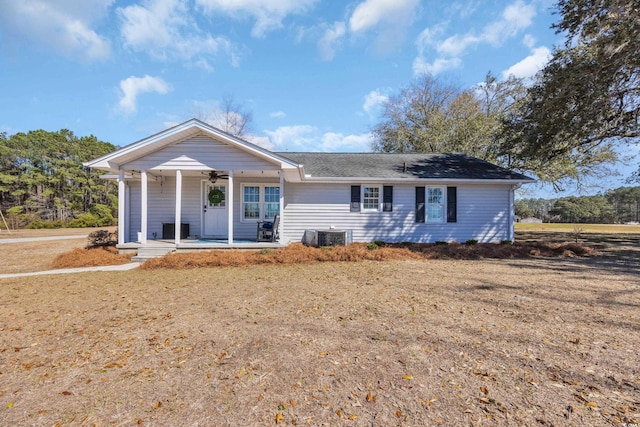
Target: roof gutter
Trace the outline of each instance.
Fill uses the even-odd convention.
[[[453,182],[462,184],[465,183],[479,184],[484,183],[496,183],[517,185],[518,189],[522,184],[535,183],[536,181],[532,179],[477,179],[459,178],[455,179],[447,178],[394,178],[372,177],[313,177],[307,175],[303,177],[303,181],[317,183],[336,183],[365,182],[378,183],[382,182],[387,183],[413,183],[436,182]],[[301,173],[304,171],[301,168]]]

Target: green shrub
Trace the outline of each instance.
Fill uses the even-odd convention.
[[[366,248],[369,250],[374,250],[378,248],[379,246],[378,244],[374,243],[370,243],[368,244],[367,244]]]
[[[68,222],[67,226],[71,228],[97,227],[99,226],[99,218],[95,215],[91,213],[85,213],[72,220]]]
[[[32,229],[49,229],[62,228],[64,225],[61,220],[52,221],[44,220],[37,218],[27,224],[25,228]]]
[[[111,209],[109,206],[102,204],[96,204],[90,209],[90,213],[94,215],[98,218],[98,222],[97,226],[109,226],[114,224],[114,218],[112,214]]]
[[[115,220],[111,213],[111,209],[107,206],[102,204],[96,204],[91,208],[90,212],[84,213],[72,220],[68,222],[67,226],[71,228],[100,227],[113,225]]]
[[[437,241],[433,244],[438,245],[448,245],[448,242],[446,241]]]
[[[512,245],[513,243],[513,241],[508,239],[504,239],[506,240],[501,240],[500,244],[507,245]]]
[[[374,244],[378,247],[382,247],[385,246],[385,242],[381,240],[377,239],[378,240],[374,240],[373,243]]]
[[[45,226],[44,221],[39,218],[34,219],[34,220],[27,224],[25,228],[30,229],[40,229],[45,228]]]
[[[478,240],[474,239],[470,239],[465,242],[466,245],[476,245],[478,242]]]

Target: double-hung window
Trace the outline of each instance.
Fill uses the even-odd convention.
[[[418,223],[445,223],[457,223],[457,187],[426,187],[420,186],[415,188],[415,221]]]
[[[276,186],[249,184],[242,185],[242,220],[272,220],[276,214],[279,214],[280,208],[280,187]]]
[[[363,211],[380,211],[380,186],[363,186],[362,191]]]
[[[277,186],[264,186],[264,206],[263,210],[265,219],[273,219],[276,214],[279,214],[280,206],[280,188]]]
[[[427,220],[429,222],[444,222],[444,187],[427,187],[427,204],[426,208]]]
[[[393,212],[393,186],[379,186],[381,185],[371,186],[351,185],[350,203],[349,208],[351,212]]]

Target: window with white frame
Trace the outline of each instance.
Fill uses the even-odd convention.
[[[280,190],[279,186],[246,184],[242,186],[242,220],[272,220],[276,214],[279,214],[280,208]]]
[[[363,211],[380,211],[380,198],[381,192],[379,186],[362,186],[362,197]]]
[[[263,210],[264,214],[264,219],[273,219],[276,214],[279,214],[280,208],[280,190],[279,186],[264,186],[264,206]]]
[[[427,222],[444,222],[444,210],[445,206],[444,195],[444,187],[427,187],[426,202],[426,206]]]

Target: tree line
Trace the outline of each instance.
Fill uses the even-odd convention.
[[[116,147],[109,143],[98,140],[95,136],[78,137],[68,130],[64,129],[57,132],[39,130],[7,136],[6,132],[0,134],[0,208],[4,213],[11,228],[29,227],[33,228],[70,226],[75,227],[110,225],[114,223],[114,216],[117,211],[117,188],[113,182],[103,180],[99,177],[100,173],[84,168],[82,163],[113,151]]]
[[[609,190],[602,194],[590,196],[573,196],[554,199],[532,198],[520,199],[515,202],[515,212],[521,219],[530,218],[536,218],[546,222],[569,223],[613,224],[636,223],[640,222],[640,187],[621,187],[616,189]]]

